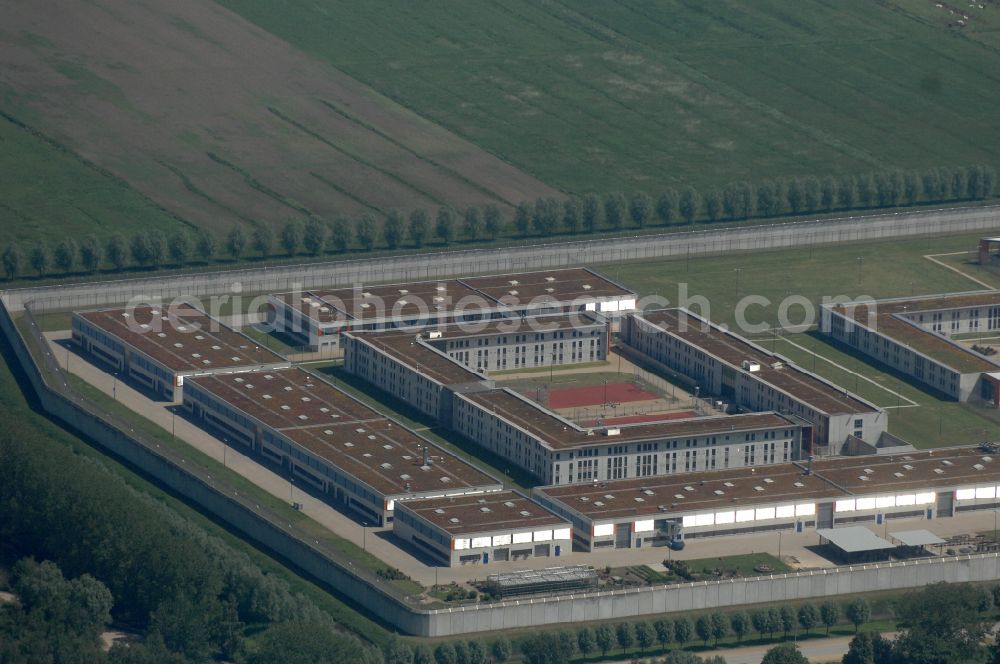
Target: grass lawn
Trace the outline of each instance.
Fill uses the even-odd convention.
[[[752,305],[745,310],[747,323],[777,325],[779,304],[789,296],[804,297],[815,305],[825,297],[844,295],[851,297],[868,296],[878,298],[958,291],[979,290],[983,288],[963,276],[922,258],[926,254],[967,250],[975,246],[981,233],[846,244],[813,248],[808,247],[666,260],[661,259],[623,264],[599,265],[595,268],[643,295],[657,295],[669,299],[669,306],[683,305],[685,292],[689,298],[701,297],[708,301],[708,309],[704,314],[715,322],[736,325],[736,304],[748,295],[765,297],[772,303],[766,306]],[[802,306],[789,306],[788,317],[793,324],[802,320]]]
[[[1000,56],[991,33],[998,9],[991,2],[973,18],[969,34],[953,28],[918,0],[824,2],[820,0],[698,3],[585,0],[572,3],[524,0],[431,4],[395,0],[362,6],[342,0],[324,0],[281,7],[265,0],[220,0],[222,4],[306,52],[341,69],[393,100],[569,192],[650,190],[690,183],[704,186],[783,175],[856,172],[885,166],[914,167],[997,161],[1000,144],[991,113],[1000,101]]]

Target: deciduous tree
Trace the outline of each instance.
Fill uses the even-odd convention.
[[[273,244],[273,233],[268,225],[260,224],[254,228],[251,240],[252,248],[259,253],[261,258],[266,258],[271,252]]]
[[[503,231],[504,221],[503,215],[498,205],[494,203],[489,203],[484,208],[483,213],[485,234],[489,240],[496,240]]]
[[[5,247],[2,258],[4,272],[8,280],[14,279],[20,272],[22,268],[23,258],[20,247],[16,244],[10,244]]]
[[[302,242],[302,224],[297,220],[289,220],[283,227],[281,233],[280,241],[286,255],[291,256],[295,255],[298,251]]]
[[[245,237],[240,227],[236,226],[228,233],[226,241],[226,248],[228,253],[234,260],[238,260],[242,256],[246,242]]]
[[[636,192],[629,202],[629,214],[633,222],[637,227],[642,228],[646,226],[652,213],[652,202],[649,196],[643,192]]]
[[[684,222],[691,225],[697,217],[700,211],[701,200],[696,189],[689,186],[682,191],[679,202],[679,213]]]
[[[190,259],[192,252],[192,241],[189,233],[184,229],[180,229],[170,236],[168,243],[168,251],[172,264],[179,266],[185,265]]]
[[[54,256],[56,266],[61,272],[68,273],[72,271],[76,264],[78,251],[78,246],[73,238],[68,236],[60,240],[55,249]]]
[[[402,244],[405,234],[405,223],[402,213],[395,209],[388,212],[383,229],[383,235],[386,245],[390,249],[396,249]]]
[[[429,226],[429,218],[428,213],[424,210],[419,208],[412,211],[409,217],[409,234],[414,246],[418,248],[422,247],[427,235]]]
[[[455,213],[450,207],[446,207],[439,208],[436,218],[435,227],[435,235],[442,243],[446,245],[450,244],[454,237],[455,231]]]

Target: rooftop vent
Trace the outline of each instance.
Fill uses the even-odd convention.
[[[757,485],[758,486],[754,486],[754,490],[758,492],[762,492],[765,490],[764,487]]]
[[[744,360],[742,363],[742,368],[747,371],[752,373],[760,371],[760,364],[754,361],[748,360]]]
[[[802,488],[805,486],[802,482],[797,481],[793,483],[795,487]]]
[[[724,495],[724,491],[720,490],[716,489],[718,490],[714,490],[714,494],[719,496]]]
[[[675,498],[680,500],[685,498],[686,497],[681,494],[674,494],[674,496]]]
[[[505,501],[504,505],[509,508],[511,508],[515,507],[515,503],[514,503],[510,501]]]
[[[444,514],[445,512],[444,510],[440,508],[436,508],[434,511],[435,513],[440,514]]]
[[[932,471],[936,474],[943,474],[944,472],[943,470],[939,468],[936,468]]]
[[[621,432],[620,428],[609,428],[604,430],[604,434],[607,436],[618,436]]]
[[[507,283],[512,286],[517,286],[519,283],[519,281],[517,280],[511,280]]]
[[[735,486],[732,482],[726,481],[725,483],[724,481],[724,486],[729,487],[731,488]]]
[[[544,281],[551,282],[555,281],[555,277],[551,276],[546,276]]]
[[[455,517],[451,517],[449,520],[451,523],[456,524],[460,523],[460,521],[459,519]]]
[[[429,339],[438,339],[442,337],[442,333],[439,331],[430,331],[427,335]]]
[[[583,290],[591,290],[592,286],[589,284],[583,284],[582,287]]]

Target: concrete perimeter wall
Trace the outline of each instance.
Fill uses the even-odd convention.
[[[122,303],[136,296],[160,297],[167,301],[180,294],[195,297],[229,292],[238,283],[242,293],[272,293],[324,286],[344,286],[393,281],[412,281],[471,274],[504,273],[648,259],[771,249],[796,246],[818,245],[916,235],[969,232],[1000,227],[1000,205],[886,214],[763,225],[750,225],[706,230],[522,246],[500,249],[461,250],[300,265],[248,269],[23,289],[5,292],[6,304],[11,311],[19,311],[25,302],[32,302],[34,311],[87,308]]]
[[[436,635],[540,626],[548,624],[626,618],[669,612],[703,610],[769,602],[808,600],[869,592],[917,587],[941,581],[952,582],[988,581],[996,579],[1000,573],[1000,554],[978,554],[968,556],[937,558],[836,568],[827,570],[770,576],[592,593],[574,596],[514,600],[465,608],[435,611],[430,624]]]

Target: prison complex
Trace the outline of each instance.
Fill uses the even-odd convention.
[[[636,294],[588,268],[571,268],[509,275],[470,277],[455,279],[277,294],[269,297],[269,319],[276,328],[289,334],[313,350],[323,350],[335,354],[342,353],[341,334],[350,331],[418,328],[441,322],[489,320],[575,311],[592,311],[611,316],[636,309]]]
[[[986,291],[879,300],[867,303],[824,305],[822,311],[822,331],[834,339],[956,400],[986,403],[1000,408],[1000,363],[972,348],[978,336],[1000,334],[1000,291]]]
[[[165,308],[146,306],[73,313],[72,321],[72,339],[86,354],[96,358],[124,378],[133,379],[150,391],[169,401],[180,402],[185,378],[208,375],[238,373],[290,367],[288,361],[201,311],[187,305],[176,305]]]
[[[501,483],[395,421],[384,416],[339,389],[300,368],[241,375],[200,376],[189,380],[183,396],[184,407],[197,419],[221,432],[229,441],[280,468],[315,491],[356,511],[373,524],[388,524],[398,503],[413,499],[478,494],[502,490]]]

